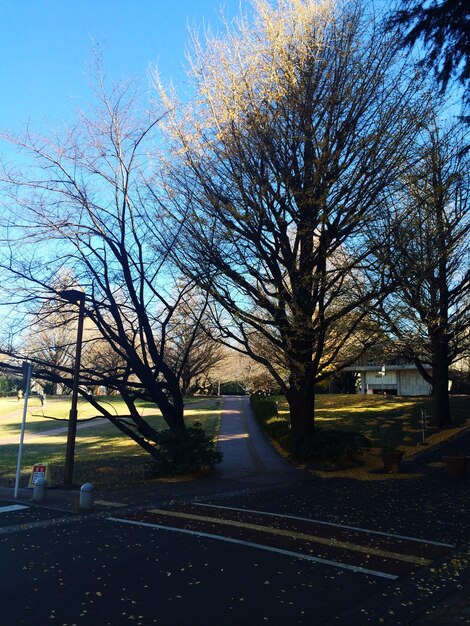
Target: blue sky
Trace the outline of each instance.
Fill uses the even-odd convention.
[[[105,69],[114,78],[145,77],[150,64],[157,64],[165,80],[172,78],[177,84],[185,80],[181,69],[185,61],[184,53],[189,40],[188,26],[210,22],[213,26],[220,23],[219,18],[221,10],[230,17],[236,14],[240,7],[246,8],[251,5],[250,0],[0,0],[0,132],[9,130],[20,134],[30,119],[34,131],[60,127],[61,123],[73,119],[75,107],[83,105],[90,93],[86,74],[88,65],[92,59],[94,45],[103,50]],[[387,3],[382,0],[373,0],[376,8],[383,8]],[[0,144],[0,154],[8,149]]]
[[[104,50],[104,64],[107,71],[114,78],[128,78],[132,76],[145,76],[150,63],[156,64],[165,79],[184,80],[181,69],[188,40],[188,25],[199,24],[204,20],[217,25],[221,7],[227,15],[233,16],[240,6],[249,4],[243,0],[0,0],[0,84],[2,92],[0,99],[0,131],[11,130],[19,133],[30,119],[34,129],[39,130],[45,125],[56,126],[72,117],[76,106],[82,104],[88,95],[87,68],[95,44]]]

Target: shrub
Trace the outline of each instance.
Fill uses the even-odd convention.
[[[279,444],[284,450],[289,450],[290,426],[288,419],[282,415],[278,415],[278,404],[273,398],[262,396],[255,394],[250,397],[252,408],[255,416],[268,436]]]
[[[277,416],[278,412],[278,406],[276,401],[271,398],[258,395],[251,395],[250,398],[251,405],[253,409],[255,415],[258,420],[264,421],[272,417]]]
[[[207,435],[199,422],[195,422],[193,426],[176,432],[169,430],[159,431],[157,444],[154,451],[153,458],[150,464],[148,473],[150,477],[170,477],[195,473],[209,468],[222,461],[222,454],[216,450],[212,441]]]
[[[245,387],[238,381],[230,381],[228,382],[221,383],[220,388],[220,393],[223,395],[245,395],[246,391]]]

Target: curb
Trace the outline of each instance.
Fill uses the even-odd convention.
[[[457,441],[461,438],[465,436],[470,434],[470,424],[463,428],[458,432],[450,436],[444,440],[440,442],[433,445],[431,444],[429,448],[422,449],[403,459],[405,461],[413,461],[420,460],[425,457]]]

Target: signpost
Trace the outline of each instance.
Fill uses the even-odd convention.
[[[39,479],[45,479],[50,487],[50,483],[51,484],[49,463],[36,463],[32,469],[28,487],[34,487],[36,483]]]
[[[23,375],[25,387],[24,400],[23,414],[20,438],[15,484],[14,491],[14,498],[18,498],[18,493],[20,477],[22,453],[26,420],[27,408],[31,378],[33,369],[33,365],[26,361],[23,365]]]

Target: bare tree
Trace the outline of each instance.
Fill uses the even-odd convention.
[[[222,345],[213,338],[211,331],[212,322],[208,305],[207,294],[188,293],[185,301],[180,304],[168,327],[167,340],[167,359],[177,374],[181,384],[181,389],[183,396],[187,396],[192,382],[202,389],[209,384],[211,371],[222,364],[224,357]]]
[[[71,288],[84,291],[88,350],[84,355],[80,390],[98,411],[151,454],[158,434],[141,416],[136,401],[144,398],[157,404],[170,430],[184,430],[183,403],[178,373],[166,357],[167,331],[179,306],[192,286],[175,275],[167,254],[178,235],[167,230],[154,190],[150,190],[147,174],[157,166],[154,159],[156,132],[161,117],[139,117],[138,89],[131,83],[117,85],[108,91],[99,71],[96,88],[97,110],[89,116],[82,113],[79,122],[60,137],[38,137],[27,131],[23,138],[5,137],[25,153],[25,165],[21,169],[3,164],[3,195],[11,201],[3,207],[1,269],[8,280],[8,305],[15,307],[15,321],[20,315],[24,329],[37,319],[37,310],[59,312],[49,316],[49,323],[59,331],[63,328],[57,315],[65,316],[73,329],[77,322],[78,307],[61,299],[61,292]],[[29,351],[24,345],[24,336],[17,327],[16,340],[6,356],[33,360],[37,377],[71,386],[72,372],[71,362],[55,362],[43,351]],[[103,385],[120,393],[127,406],[128,414],[124,416],[113,415],[83,388]],[[108,355],[105,359],[96,357],[97,350]],[[58,286],[57,276],[69,277]]]
[[[38,311],[38,318],[33,327],[26,332],[22,340],[22,354],[29,360],[41,361],[48,364],[52,375],[58,379],[63,368],[70,368],[73,364],[76,341],[76,330],[72,320],[60,313],[53,316],[49,314],[45,317]],[[61,384],[56,381],[52,381],[52,394],[62,392]]]
[[[432,385],[433,405],[432,423],[438,426],[451,422],[448,391],[449,367],[469,350],[470,298],[470,184],[468,150],[468,127],[461,123],[443,129],[436,116],[423,130],[416,142],[413,161],[405,174],[400,177],[395,192],[387,202],[390,209],[389,224],[384,223],[382,230],[391,233],[388,245],[381,253],[387,252],[385,259],[390,273],[397,286],[395,293],[384,302],[384,313],[389,326],[400,343],[404,354],[414,359],[421,374]]]
[[[380,300],[384,284],[371,282],[370,254],[364,233],[377,218],[385,191],[400,170],[425,99],[416,100],[421,86],[397,62],[396,43],[375,28],[373,16],[365,15],[359,2],[343,3],[312,0],[285,0],[275,7],[263,0],[254,1],[255,18],[242,17],[219,38],[207,32],[203,43],[195,39],[191,66],[197,95],[183,115],[171,118],[168,124],[176,155],[171,167],[173,196],[185,201],[185,214],[180,213],[186,245],[177,253],[183,270],[209,292],[225,310],[230,320],[220,326],[225,337],[267,368],[286,395],[290,406],[293,441],[297,443],[314,433],[314,383],[332,374],[337,363],[346,364],[345,347],[349,348],[366,315],[365,306]],[[283,376],[257,348],[260,336],[282,353],[287,375]],[[163,94],[171,102],[171,93]]]

